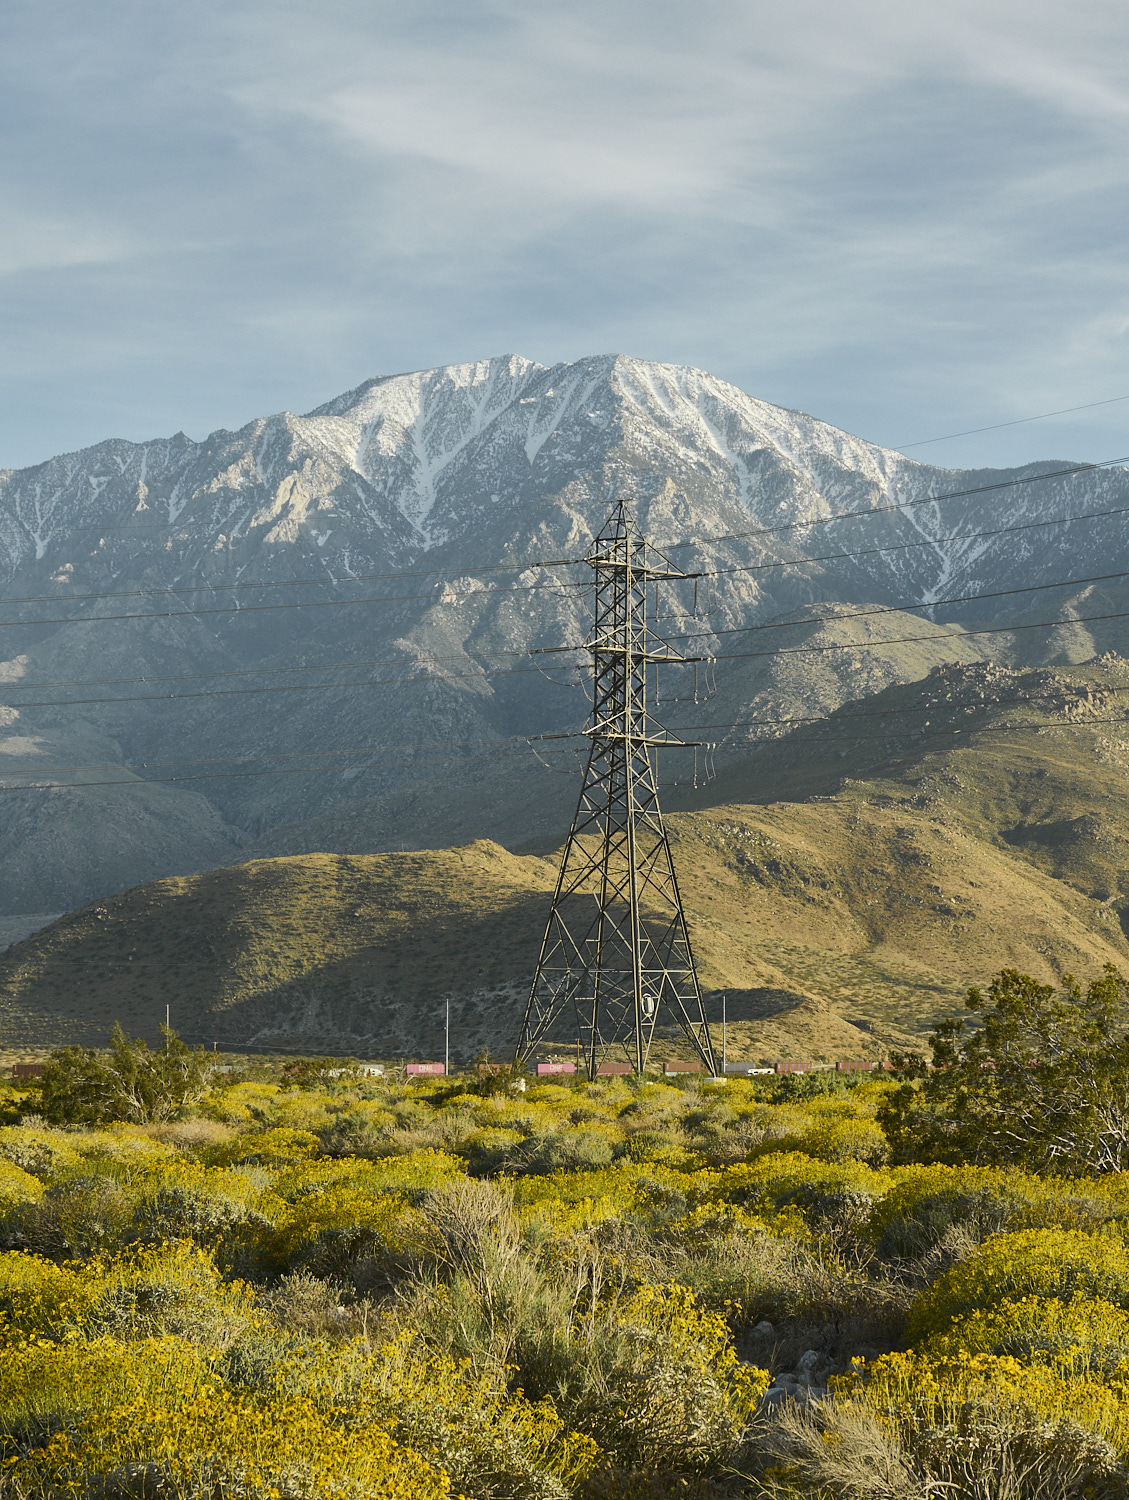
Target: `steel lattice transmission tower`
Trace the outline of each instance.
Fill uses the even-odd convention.
[[[582,1048],[590,1078],[602,1062],[625,1061],[642,1074],[657,1026],[664,1020],[681,1028],[712,1076],[717,1070],[667,832],[660,808],[651,750],[687,744],[666,732],[647,712],[647,671],[657,663],[683,663],[689,660],[668,650],[647,625],[647,589],[658,581],[686,578],[648,544],[621,500],[586,555],[595,580],[594,626],[587,647],[593,658],[593,705],[587,734],[591,742],[579,801],[562,862],[517,1049],[518,1060],[527,1060],[539,1047]]]

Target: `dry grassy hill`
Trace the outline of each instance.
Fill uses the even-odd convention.
[[[1014,673],[984,664],[946,667],[916,684],[888,689],[763,747],[670,815],[676,857],[713,1020],[726,990],[729,1056],[830,1058],[879,1053],[917,1038],[960,1002],[963,988],[1009,963],[1048,979],[1069,970],[1085,977],[1107,960],[1129,967],[1121,914],[1129,908],[1129,827],[1122,813],[1129,787],[1129,667],[1116,658],[1079,667]],[[480,841],[458,849],[371,856],[312,855],[254,862],[190,878],[155,881],[62,918],[0,954],[0,1047],[103,1038],[114,1021],[153,1037],[169,1003],[175,1026],[192,1040],[268,1048],[427,1056],[441,1049],[444,999],[452,996],[452,1045],[460,1057],[512,1044],[548,906],[556,862]]]

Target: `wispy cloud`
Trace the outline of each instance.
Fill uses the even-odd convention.
[[[1121,392],[1129,334],[1129,272],[1124,255],[1129,164],[1129,45],[1118,0],[936,0],[928,7],[887,0],[714,0],[693,8],[667,0],[415,0],[183,0],[183,4],[11,0],[0,23],[0,125],[8,141],[0,181],[0,310],[9,334],[0,355],[0,463],[26,462],[104,435],[229,426],[267,409],[308,406],[370,374],[516,349],[544,361],[615,348],[704,366],[770,399],[801,406],[875,438],[908,440]],[[955,444],[930,456],[983,461],[1117,447],[1117,410]]]

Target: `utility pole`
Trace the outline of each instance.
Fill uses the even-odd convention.
[[[722,1075],[724,1076],[726,1068],[726,1008],[727,992],[722,992]]]
[[[166,1019],[165,1028],[166,1032],[165,1041],[165,1050],[167,1055],[169,1051],[169,1038],[168,1034],[170,1027],[170,1016],[171,1010],[169,1004],[166,1004]]]
[[[590,751],[517,1046],[517,1060],[527,1060],[540,1045],[579,1035],[589,1078],[595,1078],[601,1062],[625,1061],[642,1076],[659,1019],[681,1029],[712,1076],[716,1066],[650,751],[685,745],[650,717],[647,708],[647,671],[659,664],[693,661],[670,651],[647,626],[647,589],[659,581],[686,578],[647,543],[621,499],[586,555],[595,583],[594,625],[587,647],[593,657],[593,702],[589,727]]]
[[[449,1047],[450,1031],[450,997],[449,994],[446,998],[445,1029],[445,1046],[444,1077],[450,1076],[450,1051]]]

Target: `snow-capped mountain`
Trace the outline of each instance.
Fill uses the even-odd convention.
[[[1073,628],[1069,645],[1045,633],[938,641],[901,665],[896,653],[844,652],[804,682],[779,677],[779,663],[741,651],[742,631],[798,610],[791,626],[756,636],[763,644],[812,639],[824,603],[908,605],[1114,572],[1125,551],[1123,515],[1091,516],[1129,505],[1126,471],[1094,470],[993,489],[1066,464],[973,473],[932,468],[751,396],[701,371],[612,355],[548,367],[514,356],[371,380],[303,416],[281,413],[195,443],[183,435],[139,445],[116,440],[0,476],[0,601],[5,611],[3,766],[88,783],[81,792],[2,792],[0,909],[54,909],[121,883],[257,852],[326,847],[373,849],[493,833],[511,842],[554,834],[575,785],[533,763],[481,759],[483,742],[581,723],[585,699],[567,666],[544,674],[506,653],[585,638],[584,570],[542,569],[537,559],[581,556],[616,493],[627,492],[649,537],[685,569],[741,568],[718,577],[692,633],[715,630],[720,693],[710,718],[834,703],[940,660],[1010,651],[1046,660],[1120,642],[1121,622]],[[1034,606],[1024,596],[938,609],[936,620],[1013,619]],[[1034,619],[1103,612],[1074,589],[1042,595]],[[893,616],[892,637],[938,633],[935,625]],[[147,788],[106,788],[126,764]],[[670,600],[671,619],[685,619],[689,594]],[[1087,516],[1071,525],[1015,529],[1066,516]]]

